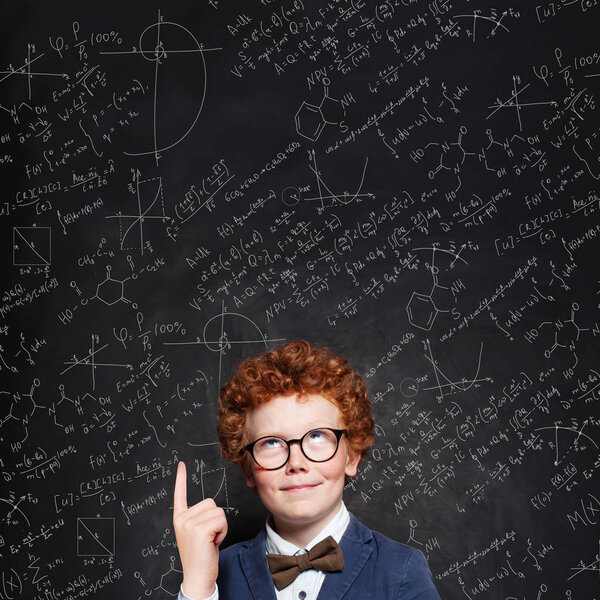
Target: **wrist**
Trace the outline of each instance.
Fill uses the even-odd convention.
[[[204,600],[212,596],[215,590],[215,582],[208,583],[204,582],[196,582],[184,579],[182,585],[182,590],[184,594],[194,600]]]

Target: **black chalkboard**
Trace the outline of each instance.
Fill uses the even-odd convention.
[[[209,0],[163,3],[106,1],[99,3],[4,2],[0,24],[0,147],[2,288],[0,292],[1,598],[167,598],[175,596],[182,578],[171,518],[175,464],[182,458],[188,466],[190,502],[211,496],[227,511],[230,527],[226,545],[255,534],[266,514],[236,468],[221,457],[214,428],[218,389],[241,358],[298,337],[333,347],[364,375],[371,394],[377,435],[373,450],[345,491],[346,505],[367,525],[425,552],[441,598],[598,599],[599,401],[600,70],[597,2],[500,2],[487,6],[467,0],[419,2],[268,0],[238,3]]]

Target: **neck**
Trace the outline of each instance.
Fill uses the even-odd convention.
[[[337,514],[341,508],[342,504],[341,498],[338,503],[327,513],[310,522],[285,521],[277,518],[272,515],[272,523],[277,534],[287,541],[293,544],[299,548],[305,548],[319,533]]]

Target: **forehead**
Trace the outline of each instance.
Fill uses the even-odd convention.
[[[267,435],[278,435],[282,437],[299,437],[312,428],[324,426],[337,428],[342,426],[342,414],[335,404],[324,397],[317,394],[309,394],[300,398],[296,394],[287,396],[277,396],[269,401],[254,408],[247,414],[246,425],[248,437],[254,439]]]

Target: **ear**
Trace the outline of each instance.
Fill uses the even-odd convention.
[[[247,486],[251,488],[255,488],[256,487],[256,483],[251,467],[248,465],[244,465],[243,467],[242,465],[242,470]]]
[[[348,448],[347,453],[345,472],[346,476],[352,477],[356,475],[357,471],[358,464],[361,457],[361,453],[357,452],[350,448]]]

